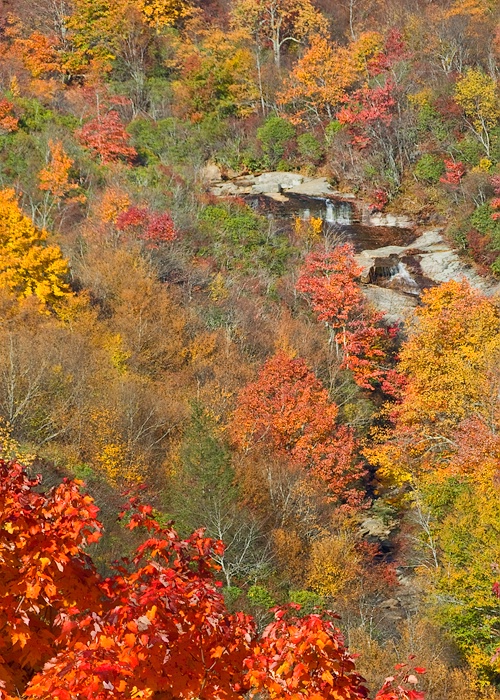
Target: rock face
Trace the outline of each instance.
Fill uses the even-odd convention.
[[[377,212],[371,213],[368,207],[362,209],[361,222],[362,224],[368,226],[381,226],[388,227],[411,228],[415,227],[415,222],[405,215],[397,215],[389,213],[385,213]]]
[[[355,195],[348,193],[342,193],[333,189],[325,177],[314,178],[291,172],[267,172],[257,175],[252,174],[228,177],[224,178],[219,167],[213,164],[207,164],[202,171],[202,177],[210,188],[210,192],[217,196],[267,195],[280,201],[287,201],[283,198],[287,193],[313,197],[329,197],[351,201],[355,200]],[[363,225],[373,227],[386,227],[413,228],[415,224],[408,217],[399,215],[380,213],[372,213],[366,204],[359,204],[359,210],[356,217]]]
[[[362,250],[355,258],[362,269],[362,280],[365,294],[374,306],[386,314],[389,322],[394,323],[406,320],[418,303],[421,289],[447,281],[465,279],[474,287],[489,295],[500,293],[500,284],[490,279],[481,277],[472,266],[466,264],[444,239],[440,229],[430,229],[408,245],[388,245],[379,248]],[[220,167],[208,164],[201,173],[212,194],[222,196],[264,195],[279,202],[288,203],[294,198],[289,195],[300,195],[306,198],[325,198],[326,213],[325,220],[329,223],[328,210],[331,200],[346,204],[346,200],[354,201],[354,196],[335,191],[325,178],[313,178],[290,172],[266,172],[259,175],[239,175],[230,172],[230,179],[224,179]],[[372,213],[366,205],[353,201],[350,221],[335,219],[335,223],[351,225],[360,221],[361,225],[355,235],[359,243],[363,226],[383,231],[385,227],[389,232],[388,240],[402,240],[394,232],[415,228],[415,224],[408,217],[382,213]]]
[[[481,277],[471,266],[466,264],[444,239],[439,229],[428,230],[407,246],[388,246],[372,250],[364,250],[356,256],[356,261],[362,269],[362,280],[366,285],[364,289],[366,295],[376,308],[386,313],[389,321],[394,322],[404,320],[416,305],[422,288],[448,281],[466,279],[472,286],[489,295],[500,293],[500,283],[490,279]]]
[[[413,310],[418,304],[418,298],[389,288],[380,287],[375,285],[365,285],[363,289],[364,294],[371,304],[378,310],[384,313],[388,324],[392,325],[403,322],[410,317]]]

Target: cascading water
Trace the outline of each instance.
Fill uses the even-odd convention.
[[[307,221],[312,216],[323,219],[328,224],[336,224],[344,226],[351,226],[353,222],[353,216],[352,205],[348,202],[323,198],[311,198],[311,203],[314,203],[314,207],[309,206],[300,210],[300,218]]]
[[[297,218],[307,220],[312,218],[321,219],[325,222],[325,231],[331,227],[337,228],[345,240],[352,243],[357,252],[376,249],[389,245],[408,245],[415,237],[410,230],[394,227],[375,227],[362,225],[358,220],[359,213],[352,201],[327,197],[297,194],[287,192],[283,198],[277,199],[264,195],[251,195],[246,198],[247,203],[260,213],[266,215],[275,222],[278,230],[291,226],[289,222]]]
[[[388,280],[388,286],[399,289],[406,292],[418,295],[421,292],[418,284],[412,276],[404,262],[399,261],[395,269],[395,271]]]
[[[335,202],[325,198],[325,214],[324,218],[327,223],[333,223],[348,226],[352,224],[353,217],[352,212],[352,205],[347,202],[340,201]]]

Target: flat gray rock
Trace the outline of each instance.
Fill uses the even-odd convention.
[[[226,196],[231,195],[236,196],[244,194],[259,194],[270,195],[282,193],[299,194],[312,197],[333,196],[345,199],[355,199],[354,195],[341,193],[333,190],[326,177],[314,178],[304,176],[298,173],[277,171],[273,172],[267,172],[257,175],[246,175],[235,177],[229,180],[222,180],[220,172],[216,166],[205,166],[202,176],[209,185],[211,193],[217,196]]]
[[[372,285],[365,285],[362,290],[369,302],[378,310],[384,313],[389,324],[395,324],[409,319],[414,309],[418,303],[418,297],[406,294],[389,288]]]

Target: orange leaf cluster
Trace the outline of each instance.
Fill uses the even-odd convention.
[[[14,106],[12,103],[5,99],[0,99],[0,129],[6,132],[10,132],[17,131],[18,127],[18,119],[12,114],[12,110]]]
[[[306,697],[310,700],[354,700],[360,698],[366,698],[368,693],[363,684],[364,679],[356,672],[353,658],[345,648],[344,641],[339,629],[334,626],[335,616],[327,613],[321,616],[313,614],[305,618],[300,619],[284,610],[276,610],[275,621],[264,630],[261,641],[255,647],[253,656],[245,662],[249,668],[247,679],[251,685],[253,694],[264,693],[272,700],[301,700]]]
[[[27,39],[17,39],[15,43],[15,48],[19,51],[22,60],[26,68],[31,74],[33,78],[40,78],[48,74],[59,73],[63,72],[60,58],[58,53],[59,43],[57,37],[51,36],[47,36],[38,31],[34,31]]]
[[[374,384],[388,382],[387,352],[391,333],[381,326],[382,314],[373,312],[367,306],[358,281],[361,270],[354,259],[354,250],[350,244],[342,244],[330,251],[322,250],[314,251],[307,255],[297,283],[297,290],[309,296],[312,308],[316,312],[318,320],[327,323],[340,367],[350,369],[358,386],[373,390]]]
[[[327,391],[302,359],[292,359],[283,352],[279,352],[265,363],[260,372],[257,381],[246,386],[239,394],[237,408],[233,416],[231,431],[236,445],[241,449],[248,449],[262,445],[292,461],[297,466],[307,469],[327,484],[331,497],[352,505],[358,505],[363,498],[359,483],[365,473],[354,457],[355,441],[352,432],[347,428],[336,423],[338,407],[329,400]]]
[[[78,188],[78,184],[70,182],[70,170],[73,165],[73,161],[65,152],[61,142],[55,142],[50,139],[49,143],[50,157],[50,161],[46,168],[42,169],[39,174],[40,185],[40,189],[50,192],[56,199],[62,199],[70,193]]]

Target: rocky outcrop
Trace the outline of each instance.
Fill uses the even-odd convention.
[[[291,172],[266,172],[259,175],[243,175],[223,180],[220,171],[216,171],[215,166],[206,166],[204,176],[210,188],[211,193],[217,196],[231,196],[254,195],[262,194],[267,195],[292,193],[313,196],[337,196],[342,197],[341,193],[337,192],[331,187],[326,178],[312,178]]]
[[[466,279],[472,286],[489,295],[500,293],[500,284],[490,278],[481,277],[472,266],[463,261],[455,250],[447,243],[439,229],[433,229],[425,232],[410,244],[405,246],[388,246],[372,250],[364,250],[356,256],[357,263],[362,269],[362,280],[365,284],[364,290],[366,295],[376,308],[386,313],[389,321],[400,321],[408,317],[408,313],[418,304],[418,300],[422,287],[430,286],[452,280]]]
[[[409,246],[412,254],[418,254],[420,266],[423,275],[437,283],[445,282],[464,278],[469,281],[471,285],[489,295],[500,293],[500,283],[490,278],[481,276],[474,268],[463,261],[455,250],[450,247],[443,238],[440,230],[433,229],[423,234]]]
[[[366,226],[408,228],[414,228],[417,224],[407,216],[389,213],[375,212],[370,211],[369,207],[364,206],[362,209],[361,218],[361,223]]]
[[[459,280],[465,278],[473,286],[488,294],[494,294],[500,292],[500,284],[494,280],[480,276],[473,267],[462,260],[456,251],[452,249],[444,238],[440,229],[433,229],[425,232],[410,244],[406,246],[389,246],[373,250],[365,250],[357,256],[358,263],[363,269],[363,275],[365,280],[375,266],[377,259],[393,257],[394,261],[406,258],[411,258],[418,261],[419,269],[421,276],[436,284],[453,280]]]
[[[214,196],[231,196],[264,195],[286,202],[286,193],[314,197],[331,197],[336,199],[354,201],[356,196],[351,193],[345,193],[334,190],[325,177],[314,178],[291,172],[266,172],[256,175],[251,174],[239,175],[232,173],[230,177],[224,177],[219,167],[213,164],[207,164],[201,174]],[[363,225],[375,227],[387,227],[410,228],[415,226],[414,222],[406,216],[388,213],[372,212],[366,203],[355,203],[355,207],[358,211],[356,217]]]
[[[420,293],[423,288],[451,280],[467,279],[471,285],[488,294],[500,293],[500,284],[490,278],[481,277],[472,266],[465,263],[444,238],[440,229],[430,229],[406,245],[387,245],[379,248],[363,250],[355,258],[361,268],[365,294],[375,307],[384,312],[390,322],[404,321],[419,302]],[[232,173],[225,179],[217,165],[207,165],[201,175],[213,194],[219,196],[230,196],[263,195],[284,203],[291,202],[294,194],[313,199],[325,198],[325,220],[348,225],[361,221],[362,226],[355,235],[359,235],[364,226],[381,231],[388,229],[386,240],[408,241],[415,226],[408,216],[381,213],[372,213],[367,205],[356,201],[353,195],[338,192],[331,187],[326,178],[313,178],[290,172],[266,172],[259,175],[239,175]],[[328,211],[337,204],[341,204],[347,200],[352,202],[349,220],[343,221],[334,217],[328,219]],[[410,234],[397,237],[397,230]]]
[[[373,307],[384,313],[387,323],[391,325],[403,322],[408,319],[414,309],[418,304],[418,297],[412,296],[400,291],[371,284],[363,287],[364,294]]]

